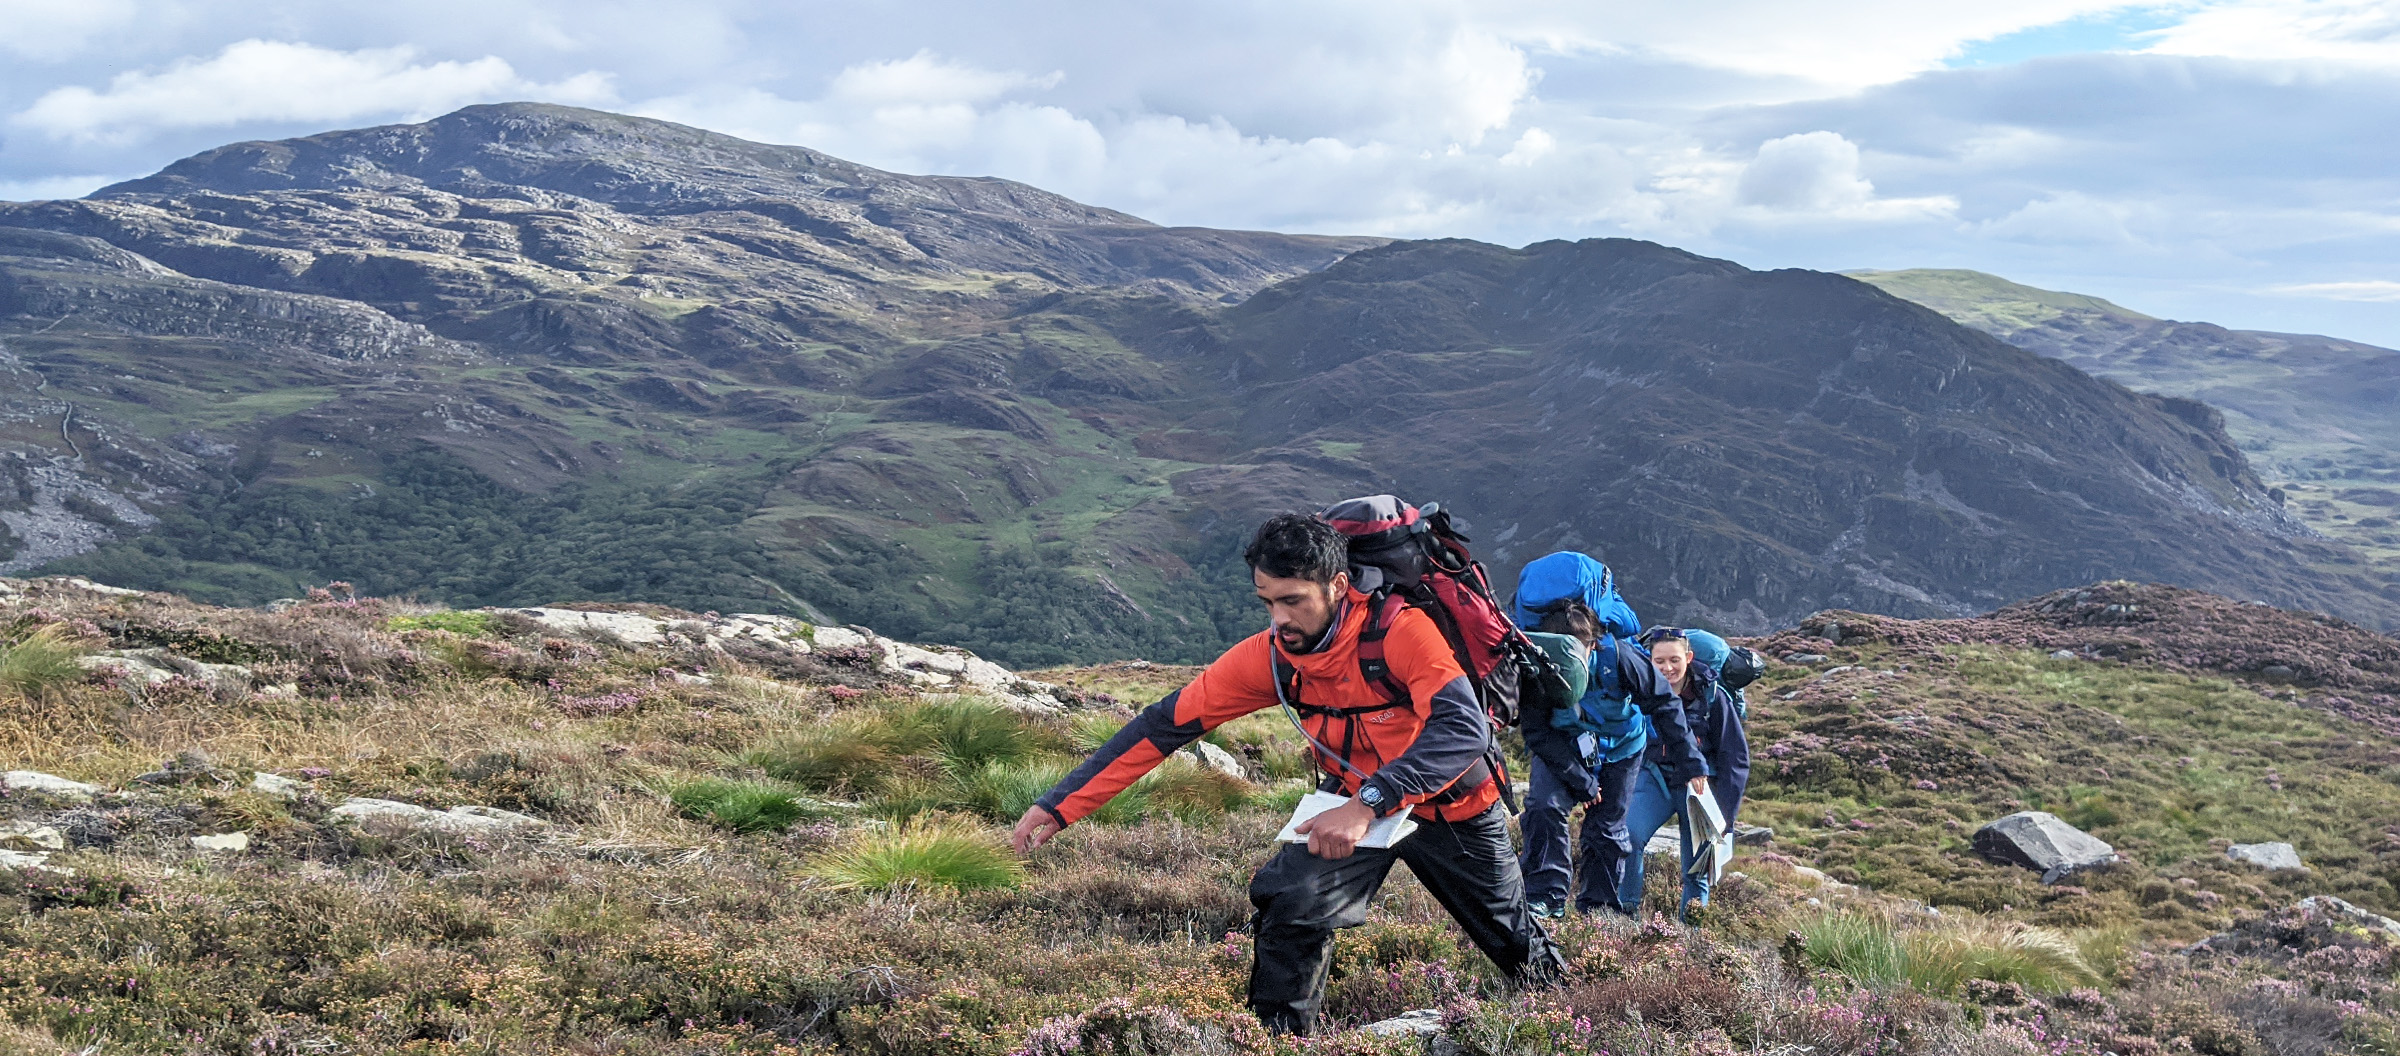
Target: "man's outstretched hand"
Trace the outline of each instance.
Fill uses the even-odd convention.
[[[1045,843],[1063,829],[1056,816],[1038,804],[1027,810],[1016,825],[1010,840],[1011,847],[1019,854],[1024,854]]]
[[[1354,798],[1339,806],[1322,812],[1300,823],[1293,831],[1308,836],[1307,846],[1311,854],[1324,859],[1341,859],[1352,855],[1358,842],[1365,837],[1375,817],[1373,810]]]

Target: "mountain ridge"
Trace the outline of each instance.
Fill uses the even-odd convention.
[[[2205,405],[2131,394],[1838,275],[1760,271],[1630,239],[1501,246],[1160,228],[1003,182],[904,176],[662,123],[557,107],[493,106],[410,125],[220,148],[82,201],[0,205],[0,267],[0,347],[22,370],[7,392],[15,497],[0,491],[14,561],[224,600],[264,601],[334,577],[469,605],[638,596],[728,612],[803,608],[1025,664],[1128,655],[1183,659],[1247,633],[1256,619],[1226,556],[1256,514],[1393,488],[1468,514],[1501,574],[1544,547],[1591,549],[1620,566],[1647,613],[1756,631],[1829,606],[1959,616],[2066,583],[2131,574],[2396,622],[2400,581],[2378,581],[2276,506]],[[348,356],[336,334],[390,334],[372,355]],[[236,333],[226,312],[288,321]]]

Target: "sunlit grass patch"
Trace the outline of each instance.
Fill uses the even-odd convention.
[[[1803,917],[1795,926],[1811,959],[1869,985],[1906,985],[1941,996],[1955,996],[1970,979],[2015,983],[2034,993],[2053,994],[2102,981],[2072,936],[2050,929],[2001,924],[1978,918],[1951,919],[1919,925],[1902,923],[1878,913],[1831,911]]]
[[[684,814],[736,832],[780,831],[816,813],[792,790],[779,784],[705,777],[676,783],[667,790],[668,800]]]
[[[966,819],[929,814],[894,827],[859,830],[840,846],[819,856],[809,867],[808,874],[840,889],[882,890],[900,886],[937,887],[964,890],[1014,887],[1024,879],[1024,867],[995,832]]]
[[[85,672],[78,659],[89,650],[65,636],[62,625],[52,624],[40,628],[16,643],[0,647],[0,687],[31,699],[43,699],[82,679]]]

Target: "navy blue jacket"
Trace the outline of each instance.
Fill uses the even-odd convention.
[[[1711,792],[1729,826],[1733,824],[1746,790],[1751,764],[1750,751],[1739,707],[1706,666],[1695,662],[1688,669],[1696,692],[1692,699],[1677,698],[1681,713],[1688,718],[1689,730],[1706,762]],[[1667,754],[1653,744],[1646,761],[1661,768],[1672,794],[1694,775],[1669,766]]]
[[[1619,680],[1639,711],[1649,718],[1652,729],[1645,757],[1678,783],[1710,773],[1710,764],[1703,759],[1694,732],[1686,718],[1686,708],[1641,648],[1620,640],[1617,650]],[[1600,760],[1584,760],[1574,731],[1554,728],[1547,715],[1524,715],[1521,722],[1528,751],[1558,778],[1562,786],[1586,803],[1600,794],[1597,770]],[[1743,772],[1747,773],[1746,747],[1743,756]]]

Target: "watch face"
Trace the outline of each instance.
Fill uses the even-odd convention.
[[[1360,798],[1363,803],[1371,807],[1379,807],[1383,801],[1383,796],[1379,788],[1372,786],[1368,786],[1361,791]]]

